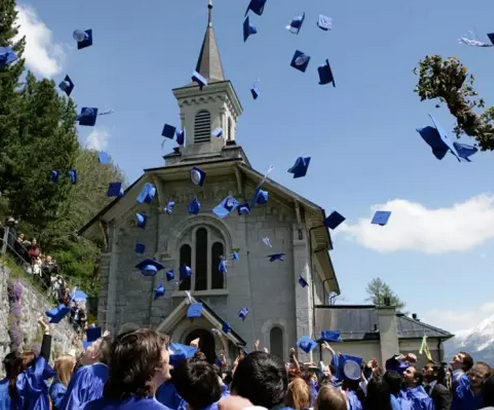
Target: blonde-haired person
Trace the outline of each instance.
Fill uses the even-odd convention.
[[[285,399],[285,404],[286,406],[296,410],[301,410],[308,409],[311,404],[310,390],[308,384],[301,378],[295,378],[289,383],[287,393]]]
[[[50,395],[53,407],[53,410],[62,410],[61,405],[75,367],[76,361],[75,357],[71,355],[63,355],[56,360],[54,366],[56,373],[56,377],[53,381],[50,387]]]
[[[342,391],[336,388],[329,385],[324,385],[320,390],[318,395],[315,401],[315,410],[347,410],[347,401]]]

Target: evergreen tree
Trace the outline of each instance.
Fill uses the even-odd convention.
[[[376,306],[382,306],[386,305],[385,300],[389,298],[390,306],[395,306],[398,311],[402,311],[406,304],[402,301],[399,298],[386,283],[379,278],[374,278],[376,279],[371,280],[367,286],[366,291],[370,296],[365,301],[370,301]]]

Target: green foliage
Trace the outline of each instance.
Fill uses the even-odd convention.
[[[384,306],[386,297],[390,299],[390,305],[396,307],[397,310],[401,312],[404,308],[407,305],[402,301],[399,298],[386,283],[379,278],[375,278],[370,281],[367,286],[366,291],[369,296],[365,301],[370,301],[376,306]]]
[[[485,108],[484,99],[478,98],[478,94],[473,87],[474,78],[456,57],[451,57],[443,60],[441,56],[435,55],[427,56],[419,63],[419,67],[414,69],[414,73],[419,76],[419,81],[414,91],[418,94],[422,101],[439,98],[440,103],[446,103],[451,114],[456,117],[457,121],[455,132],[458,137],[463,133],[475,138],[481,150],[494,150],[494,107],[489,108],[479,115],[473,109],[478,108]]]

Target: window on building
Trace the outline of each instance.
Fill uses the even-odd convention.
[[[203,110],[198,113],[195,118],[194,133],[194,143],[200,143],[209,142],[211,137],[211,114],[207,111]]]
[[[232,121],[230,117],[228,120],[228,140],[231,141],[232,139]]]
[[[270,353],[281,358],[285,357],[284,356],[283,339],[283,332],[281,328],[277,326],[276,326],[271,329],[270,334]]]
[[[192,263],[192,252],[191,248],[188,244],[184,244],[180,249],[180,265],[185,264],[190,267]],[[191,288],[191,278],[189,277],[181,282],[179,289],[182,290],[190,290]],[[177,275],[179,274],[177,271]]]
[[[220,258],[224,255],[224,248],[222,243],[217,242],[213,244],[212,249],[211,269],[212,275],[212,289],[223,289],[224,285],[224,274],[219,271]]]
[[[196,238],[195,249],[196,257],[194,274],[195,276],[195,290],[206,290],[208,286],[208,231],[204,228],[199,228],[196,233]]]

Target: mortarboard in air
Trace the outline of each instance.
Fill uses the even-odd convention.
[[[247,203],[243,203],[238,206],[238,214],[241,215],[245,215],[250,214],[250,205]]]
[[[275,254],[268,255],[269,259],[270,257],[270,262],[273,262],[277,260],[284,261],[285,257],[285,253],[279,253]]]
[[[93,107],[83,107],[81,110],[81,114],[77,116],[76,121],[78,121],[80,126],[93,126],[95,125],[98,114],[98,109]]]
[[[144,254],[145,250],[145,245],[140,243],[136,243],[135,250],[136,253],[140,254]]]
[[[162,136],[166,138],[173,139],[174,139],[176,131],[176,127],[174,127],[168,124],[165,124],[162,132]]]
[[[249,11],[250,10],[256,14],[260,16],[263,14],[264,8],[267,1],[268,0],[250,0],[248,7],[245,13],[245,17]]]
[[[197,198],[195,199],[189,203],[188,208],[188,213],[191,215],[198,215],[200,211],[201,207],[201,205]]]
[[[226,260],[222,257],[221,256],[220,261],[218,268],[218,271],[222,274],[226,274],[227,272],[227,264]]]
[[[170,356],[169,361],[171,366],[177,366],[180,361],[191,358],[194,356],[198,349],[199,348],[176,343],[171,343],[168,348]]]
[[[180,281],[182,281],[192,276],[192,272],[193,273],[191,268],[185,264],[182,264],[180,267]]]
[[[201,169],[195,166],[191,169],[190,174],[190,179],[193,184],[200,187],[203,187],[205,180],[206,176],[206,172],[205,172]]]
[[[231,331],[231,327],[229,323],[225,322],[222,325],[222,331],[226,334],[230,333]]]
[[[223,129],[220,127],[216,128],[212,133],[212,136],[217,138],[221,138],[223,135]]]
[[[321,331],[321,338],[315,341],[320,344],[324,342],[341,342],[341,335],[340,337],[341,332],[339,331]]]
[[[153,259],[147,259],[143,261],[142,261],[135,266],[138,270],[140,270],[142,275],[146,277],[153,276],[155,276],[160,270],[164,269],[164,266],[159,262]]]
[[[236,261],[240,260],[239,254],[238,251],[233,251],[232,256],[232,260],[238,260]]]
[[[363,359],[359,357],[344,354],[339,357],[339,364],[342,368],[343,377],[350,380],[359,380],[361,377],[361,367]]]
[[[371,224],[377,224],[375,225],[385,226],[388,222],[389,219],[391,215],[391,211],[376,211],[376,212],[371,222]]]
[[[238,314],[238,317],[242,319],[242,321],[246,321],[245,320],[249,312],[249,309],[246,307],[245,307],[241,309]]]
[[[167,271],[165,275],[168,282],[174,279],[175,278],[174,271],[175,270],[171,269]]]
[[[101,150],[98,154],[99,163],[102,164],[106,164],[110,162],[110,158],[108,154],[106,152],[102,151]]]
[[[308,286],[308,282],[306,281],[302,275],[300,275],[298,279],[298,282],[301,287],[304,288]]]
[[[18,58],[16,54],[11,47],[0,47],[0,69],[3,69],[17,60]]]
[[[73,33],[73,37],[77,42],[77,46],[79,50],[83,49],[87,47],[92,46],[93,42],[92,29],[89,29],[84,31],[82,30],[75,30]]]
[[[262,239],[262,241],[264,244],[270,248],[272,248],[272,243],[271,245],[270,238],[268,237],[266,237]]]
[[[69,308],[63,304],[60,304],[54,308],[49,310],[45,313],[50,319],[50,323],[54,323],[57,324],[70,312],[70,308]]]
[[[298,157],[293,167],[292,167],[286,172],[291,173],[292,173],[294,179],[296,178],[305,177],[306,174],[310,163],[311,158],[309,157]]]
[[[305,11],[302,16],[298,16],[292,19],[291,23],[287,26],[286,25],[286,29],[290,31],[292,33],[298,35],[300,30],[301,30],[303,23],[305,19]]]
[[[74,88],[74,84],[68,75],[66,75],[63,81],[59,84],[59,87],[69,98]]]
[[[330,215],[325,219],[324,224],[327,228],[333,229],[333,230],[346,220],[346,218],[336,211],[332,211]]]
[[[178,145],[183,146],[185,141],[185,129],[176,131],[176,140]]]
[[[202,303],[193,303],[188,306],[187,315],[188,318],[198,318],[202,316],[202,311],[203,307]]]
[[[194,71],[192,77],[193,82],[196,82],[199,86],[202,91],[202,89],[203,87],[208,85],[208,84],[207,80],[199,73],[200,72]]]
[[[137,226],[140,228],[145,229],[147,221],[148,216],[145,214],[140,213],[136,213],[135,215]]]
[[[488,33],[487,35],[492,44],[494,45],[494,33]]]
[[[156,300],[161,297],[164,297],[166,292],[166,290],[163,284],[159,284],[154,290],[154,300]]]
[[[239,206],[239,202],[233,197],[232,196],[228,196],[218,205],[211,211],[217,216],[222,219],[228,216]]]
[[[74,291],[69,294],[70,299],[73,301],[83,301],[87,300],[88,296],[85,292],[76,288],[74,288]]]
[[[52,170],[50,173],[50,175],[49,180],[53,182],[58,183],[59,181],[59,171],[57,170]]]
[[[264,205],[268,203],[269,194],[268,192],[263,190],[259,187],[256,191],[253,200],[253,204],[256,205]]]
[[[122,183],[120,182],[113,182],[111,183],[110,183],[108,188],[107,195],[109,197],[121,197],[123,194]]]
[[[454,146],[458,154],[463,160],[467,162],[471,162],[472,161],[468,158],[478,152],[478,148],[474,146],[462,143],[457,142],[453,142],[453,146]]]
[[[452,142],[436,121],[433,116],[429,114],[434,124],[434,127],[427,126],[422,128],[418,128],[417,131],[428,145],[432,148],[432,151],[434,155],[438,160],[442,160],[449,150],[460,162],[461,160]]]
[[[313,349],[317,347],[317,343],[311,338],[308,336],[303,336],[297,341],[296,345],[307,354],[311,352]]]
[[[145,203],[150,204],[154,198],[156,194],[156,187],[151,183],[146,183],[142,189],[136,200],[139,204]]]
[[[292,67],[302,72],[305,72],[308,66],[311,57],[298,50],[297,50],[294,55],[290,64]]]
[[[72,184],[76,184],[77,182],[77,171],[73,169],[74,170],[69,170],[67,173],[67,175],[70,179]]]
[[[175,202],[173,201],[169,201],[166,207],[165,208],[165,212],[170,215],[173,211],[175,204]]]
[[[243,24],[243,35],[244,41],[245,43],[250,36],[250,35],[257,34],[257,30],[256,27],[250,24],[250,20],[248,16],[247,16]]]
[[[90,326],[86,331],[86,338],[87,342],[93,342],[97,340],[102,337],[102,331],[101,327],[97,326]]]
[[[256,85],[254,84],[251,88],[250,90],[253,98],[255,101],[259,96],[259,91]]]
[[[334,88],[335,87],[336,87],[333,74],[329,63],[329,60],[326,60],[326,64],[322,66],[318,67],[318,71],[319,77],[320,78],[319,83],[320,85],[324,85],[332,83]]]
[[[332,29],[332,19],[324,15],[319,15],[317,25],[321,30],[328,31]]]

